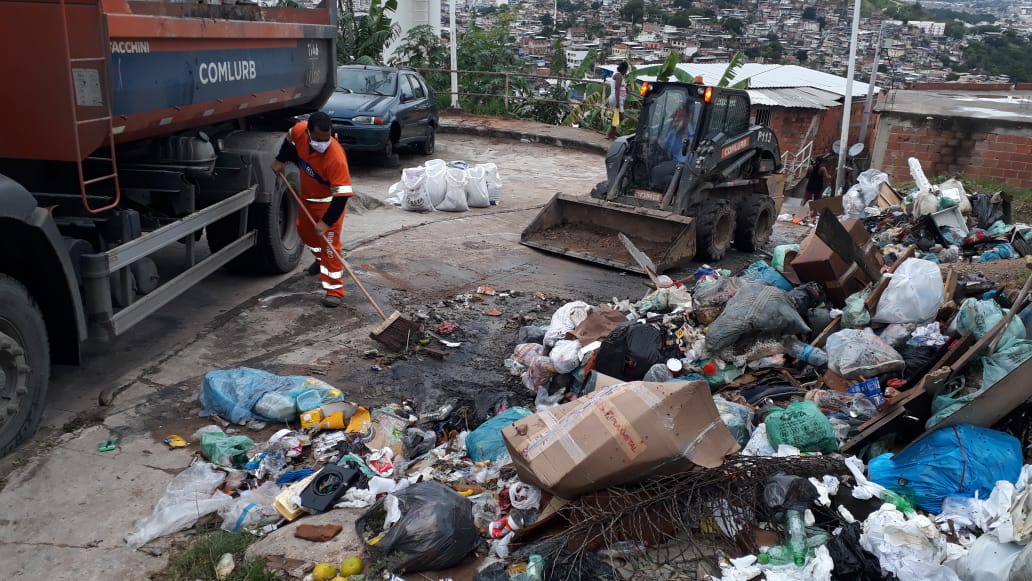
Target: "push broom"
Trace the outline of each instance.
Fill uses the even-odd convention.
[[[420,325],[401,316],[400,312],[395,311],[388,317],[370,294],[342,256],[333,246],[326,237],[322,235],[326,248],[335,254],[342,264],[344,269],[383,321],[379,326],[370,333],[371,338],[396,351],[405,350],[412,342],[412,337],[420,332]],[[299,209],[314,228],[317,223],[305,206],[303,201],[284,175],[280,172],[279,176],[294,199]]]

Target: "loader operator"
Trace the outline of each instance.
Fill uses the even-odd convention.
[[[293,162],[298,166],[301,176],[301,196],[309,213],[315,221],[315,226],[300,210],[296,225],[302,241],[314,255],[315,261],[308,270],[309,276],[319,274],[325,294],[322,305],[332,308],[341,305],[345,294],[343,279],[344,270],[341,258],[341,231],[347,203],[353,192],[347,160],[343,148],[332,134],[332,125],[329,116],[322,112],[316,112],[305,121],[298,122],[290,129],[272,166],[274,172],[281,175],[287,162]]]
[[[674,111],[670,124],[658,143],[669,160],[656,164],[652,172],[652,180],[654,185],[663,189],[667,187],[673,176],[676,165],[684,162],[686,158],[685,143],[691,144],[694,138],[694,124],[690,122],[686,109],[680,108]]]

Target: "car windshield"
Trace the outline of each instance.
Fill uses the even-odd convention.
[[[392,71],[365,69],[353,69],[343,68],[338,70],[336,90],[347,93],[369,94],[383,96],[392,96],[396,94],[398,76],[396,72]]]

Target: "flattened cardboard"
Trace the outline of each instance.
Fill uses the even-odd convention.
[[[522,418],[501,431],[521,481],[535,485],[559,497],[569,499],[612,486],[638,481],[648,476],[689,471],[695,466],[714,467],[721,465],[726,456],[738,451],[740,447],[720,418],[707,383],[703,381],[655,383],[651,382],[625,382],[600,374],[594,392],[572,402]]]

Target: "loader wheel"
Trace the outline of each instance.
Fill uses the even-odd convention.
[[[731,244],[735,228],[735,210],[729,201],[720,199],[711,199],[703,205],[697,217],[697,254],[705,261],[716,261],[723,258]]]
[[[608,181],[602,181],[597,184],[590,192],[590,197],[598,199],[606,199],[608,192],[609,186]]]
[[[45,404],[50,370],[49,346],[46,328],[40,309],[27,290],[19,281],[0,273],[0,457],[8,454],[32,436],[40,422]]]
[[[773,199],[766,195],[752,195],[743,199],[738,208],[737,215],[734,244],[737,249],[749,252],[760,250],[769,242],[772,233],[775,217],[775,208]]]

